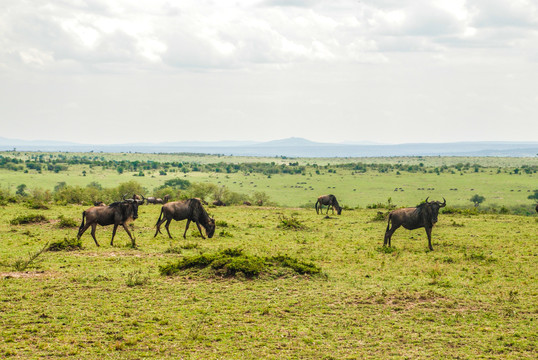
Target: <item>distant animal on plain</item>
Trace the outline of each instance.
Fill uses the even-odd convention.
[[[95,201],[94,204],[94,206],[106,206],[106,204],[104,202],[100,201]]]
[[[215,206],[226,206],[226,204],[221,200],[216,200],[211,203]]]
[[[434,225],[438,220],[438,215],[439,209],[446,206],[446,201],[443,197],[444,202],[434,201],[428,202],[429,196],[424,202],[416,207],[397,209],[389,213],[387,226],[384,238],[384,246],[391,246],[391,238],[396,229],[402,226],[410,231],[424,226],[428,239],[429,250],[433,250],[431,242],[431,232]]]
[[[316,213],[319,214],[320,210],[322,214],[323,209],[322,206],[324,205],[328,206],[327,209],[327,215],[330,208],[332,208],[332,213],[336,209],[338,215],[341,215],[342,209],[339,204],[335,196],[331,194],[327,195],[325,195],[319,196],[315,204]]]
[[[143,197],[142,200],[127,199],[123,196],[122,201],[113,203],[107,206],[105,205],[95,206],[88,209],[82,213],[82,221],[76,238],[80,239],[84,232],[91,226],[92,228],[91,235],[96,245],[100,246],[95,236],[96,226],[99,225],[104,226],[114,224],[111,241],[112,246],[118,225],[122,225],[130,238],[133,246],[135,246],[135,240],[127,227],[128,222],[138,219],[138,206],[144,202]]]
[[[163,205],[158,219],[156,225],[156,232],[154,236],[155,238],[159,232],[161,234],[160,227],[166,221],[165,227],[167,231],[169,238],[172,238],[169,230],[169,226],[172,220],[180,221],[186,219],[187,222],[183,236],[186,240],[186,234],[191,221],[195,222],[203,239],[205,239],[201,229],[200,224],[204,227],[207,237],[212,239],[215,229],[215,220],[209,216],[198,199],[193,198],[181,201],[169,202]]]
[[[245,201],[244,200],[243,205],[250,206],[252,205],[249,201]]]

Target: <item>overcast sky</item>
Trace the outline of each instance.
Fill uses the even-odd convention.
[[[195,140],[271,140],[294,136],[324,142],[363,141],[390,143],[495,140],[538,141],[538,3],[534,0],[373,0],[354,1],[334,0],[195,0],[167,1],[1,0],[0,7],[0,137],[63,140],[87,143],[111,143]]]

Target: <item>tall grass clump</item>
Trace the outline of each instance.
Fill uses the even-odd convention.
[[[269,257],[263,257],[245,254],[242,249],[231,248],[216,253],[208,254],[206,253],[182,258],[177,262],[159,266],[161,275],[175,275],[187,269],[210,269],[215,275],[227,277],[233,277],[240,274],[245,277],[250,278],[254,278],[260,276],[261,274],[273,272],[279,268],[287,268],[298,274],[305,275],[313,275],[321,273],[321,268],[312,263],[306,262],[284,255]]]
[[[47,217],[41,214],[23,214],[25,215],[20,215],[11,220],[10,219],[10,224],[13,225],[17,225],[35,223],[45,222],[48,221]]]
[[[49,251],[72,251],[81,250],[83,249],[82,242],[80,239],[72,238],[64,238],[64,240],[53,242],[49,245],[48,250]]]

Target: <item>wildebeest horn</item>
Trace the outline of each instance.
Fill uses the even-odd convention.
[[[441,204],[441,207],[445,207],[446,205],[446,199],[443,197],[444,202]]]
[[[127,200],[125,198],[127,195],[127,193],[122,196],[122,200]]]
[[[427,203],[429,198],[429,196],[428,196],[425,201],[425,203]]]

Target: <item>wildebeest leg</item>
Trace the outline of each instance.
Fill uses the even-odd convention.
[[[123,224],[122,223],[123,227],[129,236],[131,240],[133,248],[134,247],[136,246],[135,241],[135,240],[132,236],[126,225],[127,224]]]
[[[160,233],[162,234],[160,230],[160,226],[168,219],[164,218],[162,220],[157,222],[156,227],[156,232],[154,236],[155,238],[159,232]]]
[[[429,248],[432,252],[433,250],[433,248],[431,242],[431,236],[432,228],[430,227],[425,227],[426,233],[428,238],[428,242]]]
[[[183,237],[184,237],[185,240],[186,238],[186,233],[189,227],[191,221],[192,220],[188,219],[186,225]]]
[[[91,225],[90,223],[86,223],[83,228],[80,229],[78,233],[77,238],[80,239],[83,234]]]
[[[390,228],[390,230],[388,226],[384,237],[384,246],[392,247],[391,246],[391,238],[393,234],[399,226],[395,226],[392,224]]]
[[[109,244],[113,245],[113,240],[115,236],[117,228],[119,224],[116,224],[115,222],[113,229],[112,237],[111,239],[111,243]]]
[[[97,246],[100,246],[97,240],[95,235],[97,224],[95,223],[90,226],[92,226],[91,235],[93,237],[94,241]]]
[[[173,219],[168,219],[166,222],[165,227],[167,231],[169,238],[172,239],[172,237],[169,230],[169,226],[172,220]]]
[[[205,238],[203,235],[200,225],[198,221],[196,221],[196,224],[200,233],[200,235],[201,235],[204,240]]]

